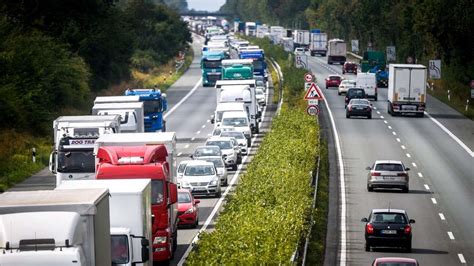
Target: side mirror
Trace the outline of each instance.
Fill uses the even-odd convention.
[[[177,202],[177,193],[178,195],[177,189],[177,185],[173,183],[170,183],[168,184],[169,188],[169,192],[170,204],[173,204]]]
[[[369,166],[364,169],[368,170],[372,170],[373,169]]]
[[[54,151],[52,152],[51,152],[49,160],[49,169],[51,173],[55,174],[57,173],[56,170],[56,161],[57,153],[58,152]]]
[[[407,167],[406,169],[405,167],[405,171],[410,171],[411,169]]]
[[[195,199],[195,204],[199,204],[200,202],[201,201],[197,199],[196,201]]]
[[[211,124],[214,124],[215,123],[215,119],[214,115],[212,116],[210,122],[211,120]]]
[[[162,95],[161,95],[163,99],[166,99],[167,96],[166,93],[162,93]]]
[[[415,223],[415,220],[414,219],[410,219],[409,222],[411,224]]]
[[[142,239],[142,245],[141,252],[142,262],[145,263],[143,262],[148,262],[150,258],[150,253],[148,245],[146,246],[143,245],[143,240],[146,240],[148,243],[148,240],[146,239]]]
[[[361,222],[366,222],[367,224],[368,220],[367,218],[363,218],[362,217]]]

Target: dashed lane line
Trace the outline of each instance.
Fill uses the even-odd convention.
[[[437,200],[435,198],[431,198],[432,203],[435,205],[437,204]]]
[[[443,213],[439,213],[439,216],[441,220],[445,221],[446,219]]]
[[[455,240],[454,234],[450,231],[447,232],[447,233],[449,237],[451,240]]]
[[[426,190],[430,190],[430,187],[426,184],[424,184],[424,186]]]

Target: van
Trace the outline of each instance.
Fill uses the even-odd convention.
[[[373,98],[376,102],[378,97],[377,92],[377,86],[376,77],[375,73],[359,73],[357,74],[356,83],[356,87],[361,88],[363,88],[365,92],[367,98]]]
[[[244,133],[245,137],[246,137],[248,146],[250,147],[251,143],[252,134],[251,129],[251,125],[248,117],[248,113],[244,111],[230,111],[228,112],[224,112],[223,116],[222,117],[221,126],[230,126],[234,127],[236,131],[240,131]]]
[[[244,103],[242,102],[222,102],[217,105],[216,108],[214,115],[211,120],[211,123],[215,123],[217,128],[218,126],[219,128],[224,112],[233,111],[245,111]]]

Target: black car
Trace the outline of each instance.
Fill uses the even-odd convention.
[[[367,97],[367,96],[364,89],[360,88],[349,88],[346,95],[345,100],[345,106],[346,108],[351,99],[366,99]]]
[[[346,118],[350,118],[352,116],[364,116],[371,120],[372,116],[372,108],[370,103],[369,100],[365,99],[352,99],[348,104],[346,110]]]
[[[411,224],[415,223],[415,220],[409,219],[406,211],[397,209],[373,209],[370,214],[369,218],[362,218],[361,221],[366,223],[365,228],[365,250],[370,251],[372,247],[397,247],[404,248],[406,252],[411,252],[412,246],[412,229]]]

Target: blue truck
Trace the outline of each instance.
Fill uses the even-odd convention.
[[[222,70],[222,60],[226,59],[226,54],[222,51],[204,51],[201,59],[202,81],[202,86],[214,86],[217,80],[221,80]]]
[[[124,94],[126,96],[139,96],[139,100],[144,103],[144,118],[145,132],[154,132],[159,131],[166,132],[166,122],[164,121],[163,114],[167,109],[167,103],[166,94],[162,93],[159,89],[127,89]]]
[[[268,78],[267,67],[265,60],[265,55],[263,50],[261,49],[253,49],[249,50],[244,50],[239,53],[240,60],[241,59],[253,59],[254,73],[255,76],[260,76],[264,77],[265,82]]]

